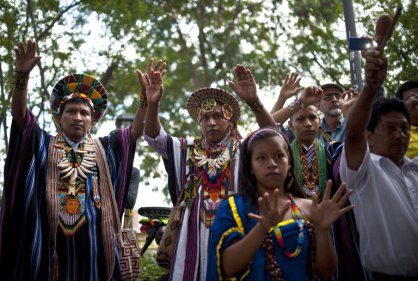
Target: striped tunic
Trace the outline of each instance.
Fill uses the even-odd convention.
[[[86,182],[86,222],[72,237],[66,237],[57,226],[58,212],[56,190],[57,183],[48,182],[48,169],[53,159],[48,151],[54,138],[43,130],[36,124],[34,115],[30,111],[26,115],[26,126],[22,134],[13,121],[11,130],[10,145],[5,165],[5,176],[0,218],[0,280],[118,280],[119,273],[117,244],[115,238],[110,202],[104,201],[111,199],[101,191],[101,207],[97,208],[93,203],[92,185],[92,177],[89,173]],[[109,136],[99,139],[106,152],[106,157],[120,215],[123,211],[124,202],[127,195],[135,148],[135,144],[130,142],[130,128],[113,131]]]

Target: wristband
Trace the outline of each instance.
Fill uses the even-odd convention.
[[[247,102],[248,105],[253,112],[261,112],[263,109],[264,108],[262,103],[261,102],[257,96],[257,98],[255,102],[251,104]]]
[[[27,89],[27,86],[29,78],[29,73],[25,73],[15,72],[14,79],[15,77],[15,88],[18,89],[23,89],[21,90]]]

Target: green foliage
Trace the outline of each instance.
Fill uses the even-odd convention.
[[[349,69],[344,28],[343,6],[341,0],[298,0],[278,1],[244,0],[240,1],[228,0],[207,1],[165,0],[144,1],[136,0],[121,1],[109,0],[21,1],[1,0],[0,11],[0,42],[1,86],[0,133],[4,131],[7,115],[10,119],[10,100],[13,80],[14,48],[20,40],[31,38],[37,40],[42,59],[30,81],[30,106],[37,116],[41,126],[47,129],[54,127],[48,117],[48,98],[53,86],[60,78],[71,72],[86,72],[98,77],[109,91],[110,102],[106,120],[112,120],[119,114],[136,112],[139,102],[138,98],[139,88],[135,68],[145,70],[150,57],[167,60],[168,68],[164,80],[165,93],[161,103],[161,121],[167,132],[176,136],[199,135],[198,127],[188,116],[184,106],[188,95],[196,89],[207,86],[220,87],[230,90],[226,80],[233,79],[233,67],[240,62],[250,67],[260,88],[269,89],[279,85],[288,71],[295,71],[319,84],[330,81],[349,86]],[[410,1],[410,5],[405,7],[396,30],[386,49],[390,64],[390,71],[385,86],[391,94],[402,81],[418,77],[417,39],[418,32],[417,1]],[[392,13],[401,0],[358,0],[354,5],[357,21],[357,29],[373,35],[375,19],[382,13]],[[163,175],[156,169],[159,159],[149,147],[141,144],[139,152],[143,158],[141,165],[143,183]],[[241,126],[247,126],[254,120],[246,105],[241,103],[243,111]],[[273,99],[275,93],[269,93]]]
[[[142,271],[138,280],[145,281],[154,281],[158,279],[158,278],[167,273],[163,270],[165,269],[160,268],[156,262],[155,257],[155,253],[148,252],[150,251],[146,252],[142,258],[142,263],[143,271]]]

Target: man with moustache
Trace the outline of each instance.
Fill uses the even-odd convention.
[[[323,93],[322,97],[319,104],[319,109],[323,112],[324,116],[320,124],[319,131],[318,129],[317,137],[321,142],[325,146],[331,142],[335,141],[344,142],[345,126],[345,120],[342,114],[341,102],[344,93],[344,89],[340,86],[336,84],[329,83],[321,86]]]
[[[342,155],[340,169],[341,179],[347,183],[347,187],[353,190],[350,200],[356,206],[354,210],[357,226],[360,236],[360,255],[365,268],[373,274],[373,281],[412,280],[417,280],[418,274],[418,245],[415,241],[418,236],[417,212],[418,208],[418,158],[409,159],[405,156],[409,143],[411,121],[405,104],[397,99],[392,98],[374,99],[379,89],[387,77],[388,61],[383,52],[380,45],[364,52],[365,61],[365,85],[362,92],[347,118],[345,144]]]

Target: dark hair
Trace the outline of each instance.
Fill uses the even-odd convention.
[[[413,80],[409,80],[402,84],[401,85],[398,89],[395,95],[396,95],[396,97],[402,100],[403,100],[403,95],[405,91],[409,91],[408,90],[417,88],[418,90],[418,81]]]
[[[91,115],[93,115],[93,110],[89,104],[85,99],[77,97],[75,97],[60,105],[59,111],[59,115],[63,115],[62,114],[66,105],[72,103],[83,103],[89,107]]]
[[[290,193],[295,196],[300,197],[304,197],[302,192],[295,179],[294,164],[293,155],[291,151],[290,144],[285,134],[274,127],[267,127],[255,131],[242,142],[240,148],[239,182],[239,189],[242,194],[250,197],[252,204],[256,205],[258,196],[257,191],[257,184],[255,176],[251,172],[251,161],[252,151],[254,144],[261,140],[277,136],[282,136],[286,146],[289,159],[290,171],[286,178],[284,183],[285,191]]]
[[[393,111],[402,113],[406,118],[409,124],[411,124],[410,119],[409,113],[403,101],[397,98],[377,98],[373,104],[371,116],[367,128],[367,130],[373,133],[378,123],[383,115]]]

